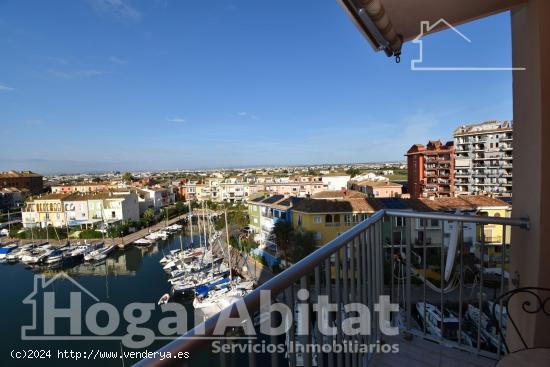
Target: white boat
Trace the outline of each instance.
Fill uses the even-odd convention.
[[[487,316],[485,312],[480,312],[479,308],[469,304],[465,314],[466,318],[479,328],[481,333],[484,338],[492,347],[497,348],[500,342],[499,336],[497,332],[496,326],[492,320]]]
[[[39,249],[41,250],[34,251],[27,255],[25,255],[21,258],[21,262],[28,265],[34,265],[42,263],[49,256],[52,251],[48,249]]]
[[[17,245],[15,244],[10,244],[8,245],[7,245],[0,247],[0,260],[5,260],[9,254],[17,248]]]
[[[431,334],[438,337],[443,337],[443,338],[456,341],[458,337],[459,319],[452,313],[445,309],[443,312],[443,318],[439,308],[431,304],[422,302],[417,302],[416,307],[420,318],[426,327],[426,330]],[[443,336],[440,326],[443,322]]]
[[[141,238],[137,240],[132,243],[139,246],[144,245],[142,246],[147,246],[153,243],[155,241],[145,238]]]
[[[207,296],[203,298],[199,297],[196,297],[193,302],[193,307],[201,311],[205,319],[209,318],[224,309],[230,306],[246,296],[246,295],[252,291],[252,288],[248,289],[246,288],[250,287],[250,282],[246,282],[241,285],[237,283],[230,284],[226,287],[210,291]]]
[[[99,261],[103,260],[107,257],[109,253],[113,251],[115,247],[114,245],[110,245],[112,246],[103,247],[90,252],[84,256],[84,260],[87,261]]]
[[[68,248],[63,248],[59,249],[56,249],[51,252],[47,258],[46,261],[47,264],[54,264],[62,261],[64,256],[64,254],[67,249]]]

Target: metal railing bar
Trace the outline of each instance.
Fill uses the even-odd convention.
[[[335,263],[336,275],[335,280],[336,302],[337,306],[336,321],[337,332],[336,339],[336,343],[340,345],[342,342],[341,326],[342,324],[342,305],[341,282],[342,282],[340,264],[340,250],[335,255]],[[336,355],[337,359],[337,366],[340,367],[343,365],[343,356],[341,352]]]
[[[463,278],[464,274],[463,269],[464,247],[463,222],[457,223],[459,227],[458,239],[460,248],[459,247],[460,253],[460,265],[459,270],[460,268],[459,281],[459,305],[458,303],[459,311],[458,309],[459,315],[459,320],[462,320],[463,316],[463,285],[464,280]],[[462,322],[460,322],[458,332],[458,344],[460,345],[462,342]]]
[[[427,260],[426,237],[426,223],[427,219],[424,219],[423,229],[422,248],[423,253],[422,256],[422,260],[423,276],[426,281],[427,278]],[[423,311],[423,332],[425,336],[427,332],[427,326],[426,328],[427,320],[427,307],[426,303],[427,293],[427,285],[425,280],[423,283],[423,306],[424,304]],[[443,322],[443,313],[441,316]],[[412,276],[409,273],[408,276]],[[412,255],[410,259],[412,260]]]
[[[289,306],[293,316],[295,311],[294,292],[294,286],[292,283],[285,291],[285,298],[287,302],[287,306]],[[296,352],[288,352],[289,367],[296,367]],[[296,339],[295,333],[295,329],[292,325],[289,331],[288,336],[289,342],[295,343]]]
[[[496,224],[516,226],[526,229],[529,229],[530,223],[528,218],[513,218],[497,217],[475,216],[459,214],[452,214],[432,212],[417,212],[405,210],[393,210],[386,209],[384,211],[387,216],[396,217],[426,219],[435,219],[451,221],[466,222],[484,224]]]
[[[506,229],[507,227],[503,225],[502,228],[502,235],[501,266],[500,289],[500,295],[504,294],[504,284],[505,280],[504,275],[505,264],[506,254]],[[498,326],[502,331],[502,322],[503,312],[502,299],[499,299],[499,311],[500,309],[499,316]],[[501,351],[502,343],[498,337],[497,357],[500,358],[502,350]],[[492,315],[495,317],[497,315]]]
[[[350,279],[349,270],[349,241],[344,248],[343,272],[343,299],[342,301],[344,305],[350,303],[349,282],[349,277]],[[346,353],[344,357],[346,367],[350,365],[350,354]],[[343,335],[343,340],[347,343],[350,337],[345,333]],[[344,310],[344,318],[348,317],[347,313]]]
[[[479,353],[481,349],[481,329],[482,313],[483,291],[483,287],[484,279],[483,275],[484,269],[484,264],[485,248],[484,241],[485,243],[484,232],[485,228],[483,224],[481,226],[481,234],[480,257],[480,277],[479,290],[478,309],[479,313],[478,317],[477,338],[477,353]]]
[[[444,249],[445,251],[444,242],[444,230],[445,222],[441,220],[441,232],[440,255],[440,310],[442,317],[444,314],[445,307],[444,298],[445,274],[445,264]],[[444,330],[444,321],[441,324],[441,340],[443,340]],[[459,319],[459,323],[463,322]],[[439,220],[438,223],[439,225]]]
[[[332,278],[331,265],[330,258],[325,260],[325,283],[327,291],[328,301],[330,304],[334,298],[333,295]],[[327,358],[328,363],[328,367],[333,367],[334,365],[332,349],[330,349]],[[332,323],[333,316],[329,312],[328,318],[328,322],[330,326]],[[333,336],[329,337],[329,344],[333,345]]]
[[[302,340],[305,339],[304,345],[311,345],[312,341],[311,330],[312,332],[311,324],[311,320],[312,320],[310,311],[309,302],[305,301],[300,302],[307,305],[307,318],[304,319],[307,320],[307,324],[305,325],[307,329],[307,334],[304,339],[302,335]],[[312,353],[308,350],[302,353],[304,361],[304,367],[312,367]],[[308,288],[308,277],[307,275],[300,278],[300,288],[307,290]]]
[[[405,305],[406,301],[407,323],[407,329],[409,332],[412,328],[412,313],[411,296],[412,292],[411,275],[411,262],[412,256],[411,249],[412,251],[411,237],[410,233],[406,233],[406,243],[407,247],[405,267],[406,267],[405,273],[406,285],[406,300],[403,301]],[[412,222],[411,218],[406,218],[408,228],[410,228],[411,222]]]
[[[321,292],[321,271],[320,265],[315,268],[314,277],[315,297],[315,301],[318,305],[319,296]],[[321,334],[320,327],[320,321],[318,316],[316,326],[314,332],[316,333],[317,343],[321,345],[324,343],[323,339],[323,335]],[[317,357],[317,365],[320,367],[324,367],[324,360],[322,354],[318,352]],[[327,292],[328,294],[328,287]]]

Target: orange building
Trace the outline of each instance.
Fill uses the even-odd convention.
[[[430,197],[449,197],[454,196],[455,189],[454,168],[454,146],[453,142],[448,142],[444,145],[438,140],[436,141],[430,141],[426,146],[419,144],[413,145],[406,154],[408,165],[408,188],[411,198]]]

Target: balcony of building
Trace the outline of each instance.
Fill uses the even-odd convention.
[[[496,333],[495,327],[487,327],[487,319],[497,323],[502,330],[509,326],[507,313],[494,313],[492,305],[499,304],[499,296],[504,294],[511,280],[504,271],[495,271],[489,264],[499,269],[507,269],[511,248],[500,245],[498,253],[494,248],[513,226],[527,232],[528,221],[517,219],[387,210],[376,213],[267,282],[226,309],[163,348],[160,352],[181,353],[189,352],[191,356],[183,365],[354,366],[491,366],[506,354],[507,347]],[[367,316],[373,320],[361,333],[349,334],[343,325],[357,313],[343,306],[359,302],[373,311],[381,296],[385,296],[399,308],[391,312],[387,323],[397,335],[385,335],[379,327],[381,315],[375,312]],[[232,354],[212,353],[212,343],[217,340],[223,344],[262,344],[267,342],[280,348],[270,352],[255,352],[251,349],[235,349]],[[377,353],[367,349],[338,353],[321,345],[378,344],[382,341],[398,349],[400,353]],[[284,305],[295,318],[269,320],[269,314],[259,308],[261,293],[269,290],[271,302]],[[260,322],[251,324],[247,334],[243,334],[243,326],[220,327],[228,317],[242,316],[243,309]],[[287,323],[286,332],[271,336],[262,333],[261,320],[277,325]],[[140,362],[138,366],[174,366],[174,359],[153,359]],[[490,238],[474,234],[487,232],[486,227],[499,228],[501,233]],[[321,326],[324,322],[336,330],[328,335]],[[295,346],[299,344],[317,346],[300,352]],[[321,295],[336,309],[323,308]],[[450,247],[455,254],[454,263],[448,263]],[[443,323],[437,321],[437,314],[444,315]],[[302,290],[308,290],[308,298],[303,298]]]

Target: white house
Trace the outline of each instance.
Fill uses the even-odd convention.
[[[335,191],[347,188],[348,182],[350,181],[351,177],[350,175],[333,175],[329,174],[329,175],[322,176],[322,182],[328,185],[328,190],[331,191]]]

